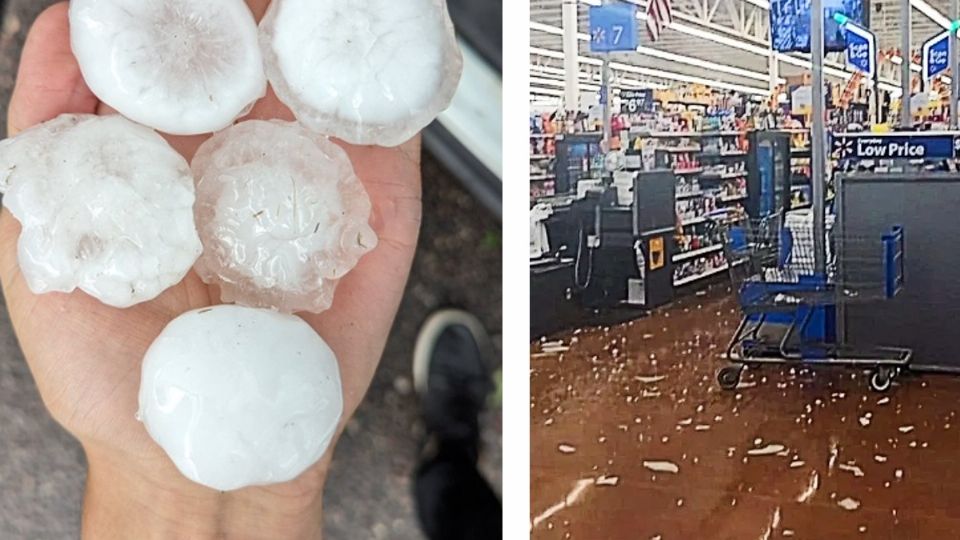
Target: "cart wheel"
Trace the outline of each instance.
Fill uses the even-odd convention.
[[[742,371],[742,367],[728,366],[720,369],[717,376],[718,383],[723,390],[732,390],[736,388],[740,381]]]
[[[871,374],[869,383],[872,390],[879,392],[887,392],[892,385],[893,375],[891,371],[885,368],[878,368]]]

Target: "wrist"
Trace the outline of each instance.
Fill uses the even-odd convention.
[[[233,538],[255,539],[319,539],[322,535],[322,493],[329,459],[325,457],[321,462],[291,482],[228,492],[220,492],[192,482],[181,475],[165,455],[129,459],[112,451],[87,450],[88,473],[83,512],[83,538],[109,539],[113,538],[172,539],[189,538],[193,540]]]

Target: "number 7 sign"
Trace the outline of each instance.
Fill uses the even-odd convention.
[[[619,3],[607,5],[591,7],[589,11],[591,43],[590,48],[591,52],[636,51],[638,44],[638,30],[636,8],[634,4]]]

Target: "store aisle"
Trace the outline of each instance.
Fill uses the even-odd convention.
[[[675,540],[699,538],[721,540],[796,538],[942,539],[955,537],[960,527],[960,460],[960,378],[935,376],[905,377],[886,395],[870,392],[864,375],[843,369],[817,371],[787,366],[747,372],[737,392],[720,391],[714,377],[739,316],[733,297],[719,287],[705,295],[687,298],[647,318],[612,327],[581,329],[550,337],[531,346],[532,538],[541,539]]]

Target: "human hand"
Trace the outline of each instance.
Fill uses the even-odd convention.
[[[0,279],[16,334],[46,406],[54,418],[82,443],[90,467],[84,504],[83,534],[92,538],[319,538],[322,529],[321,504],[323,487],[333,450],[327,452],[320,462],[292,482],[221,493],[193,483],[183,477],[135,418],[142,355],[167,323],[183,312],[219,303],[219,290],[204,284],[194,272],[153,301],[122,310],[103,305],[84,293],[32,295],[21,275],[17,261],[18,222],[5,209],[0,216]],[[337,352],[344,389],[344,413],[339,430],[354,413],[368,387],[378,363],[403,292],[416,246],[420,220],[420,142],[418,137],[395,149],[343,145],[373,202],[373,226],[380,238],[379,243],[339,285],[332,309],[319,315],[301,315]],[[24,48],[16,86],[9,108],[9,135],[65,113],[113,113],[87,89],[70,48],[66,2],[48,8],[35,22]],[[254,109],[248,118],[294,118],[271,92]],[[166,137],[189,160],[206,137]],[[247,0],[259,21],[270,0]]]

